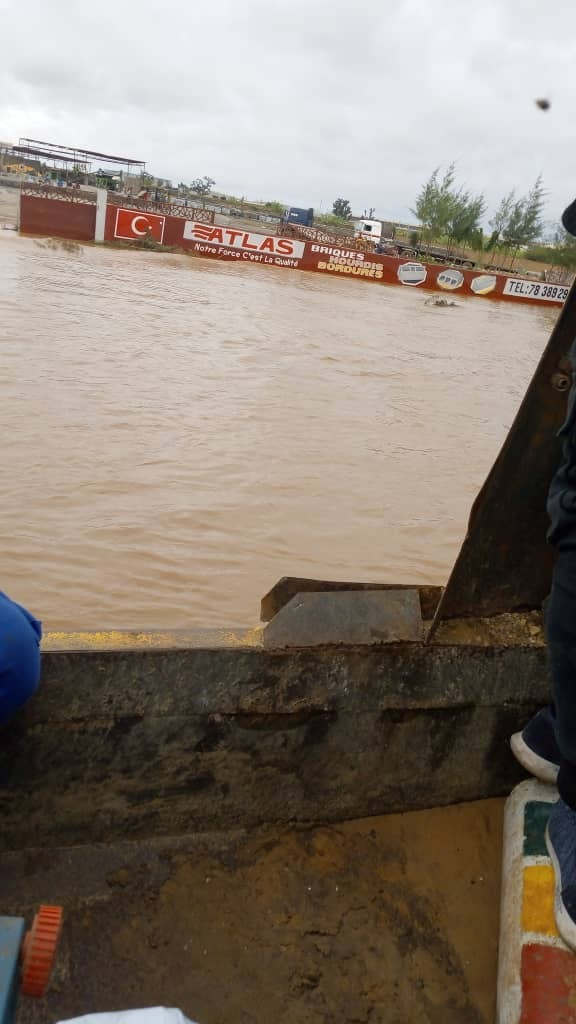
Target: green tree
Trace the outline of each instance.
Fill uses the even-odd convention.
[[[490,226],[498,238],[501,237],[510,217],[515,198],[515,190],[511,190],[500,202],[490,222]]]
[[[486,208],[486,202],[483,195],[474,195],[462,186],[456,186],[456,169],[453,161],[441,176],[439,167],[435,169],[422,187],[412,211],[423,226],[424,233],[429,240],[447,239],[448,248],[454,243],[467,244],[477,241],[481,227],[480,223]]]
[[[576,270],[576,238],[562,230],[559,234],[558,242],[554,250],[554,259],[553,264],[563,269],[572,271]]]
[[[495,239],[494,248],[502,248],[511,259],[513,264],[520,248],[529,245],[539,237],[543,228],[542,214],[545,203],[545,191],[540,174],[526,196],[516,198],[514,189],[501,200],[491,224]]]
[[[350,203],[347,199],[338,198],[333,202],[332,213],[333,215],[343,220],[350,220],[352,216],[352,211]]]
[[[525,216],[526,201],[523,197],[514,201],[511,207],[508,219],[502,231],[502,238],[507,255],[512,254],[512,262],[516,254],[521,243],[522,233],[522,227]]]
[[[415,204],[411,211],[422,225],[428,232],[432,232],[434,223],[436,219],[436,202],[438,191],[438,177],[440,168],[438,166],[432,173],[429,179],[422,187],[420,192],[417,197]]]
[[[71,170],[67,170],[67,177],[69,182],[80,184],[84,182],[86,178],[86,171],[81,165],[74,164]]]
[[[525,199],[524,204],[523,216],[520,226],[520,245],[527,245],[540,237],[543,227],[542,213],[544,208],[546,192],[544,188],[541,174],[540,173]]]
[[[483,235],[481,225],[481,220],[486,210],[486,201],[483,195],[472,195],[467,191],[461,189],[453,195],[447,226],[448,245],[450,249],[453,242],[463,245],[472,245],[476,248],[481,245]]]
[[[515,191],[511,190],[507,195],[502,198],[492,218],[489,222],[492,232],[485,246],[485,251],[491,255],[490,263],[495,261],[497,250],[503,247],[503,239],[505,230],[511,215],[515,200]]]
[[[448,233],[448,226],[456,211],[456,197],[454,189],[455,175],[455,164],[451,163],[440,179],[440,167],[435,169],[428,180],[422,187],[412,211],[421,223],[428,240],[439,239]]]
[[[460,191],[455,191],[455,164],[451,163],[444,174],[443,178],[438,182],[432,205],[433,219],[432,225],[435,237],[441,237],[446,235],[450,238],[452,227],[462,209],[460,197]]]
[[[203,198],[209,195],[215,182],[215,180],[205,175],[204,177],[193,180],[190,184],[190,190],[198,196]]]
[[[533,245],[524,253],[527,259],[550,264],[551,267],[571,271],[576,270],[576,239],[562,228],[555,228],[549,236],[547,245],[542,242]]]

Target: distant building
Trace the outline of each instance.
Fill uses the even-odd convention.
[[[3,170],[9,173],[24,174],[38,174],[37,168],[23,163],[7,163],[3,165]]]

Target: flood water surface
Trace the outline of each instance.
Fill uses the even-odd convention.
[[[304,273],[216,263],[174,255],[61,246],[0,232],[0,428],[3,439],[3,479],[0,524],[1,588],[28,605],[52,629],[124,628],[247,625],[257,620],[260,596],[283,574],[389,582],[444,583],[465,531],[468,510],[506,434],[559,311],[478,299],[457,299],[457,308],[433,308],[417,289],[386,287]]]

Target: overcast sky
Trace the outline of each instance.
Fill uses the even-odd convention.
[[[507,190],[526,191],[541,171],[549,194],[545,218],[553,221],[576,195],[574,134],[576,77],[576,2],[572,0],[335,0],[164,0],[98,0],[0,0],[0,141],[13,141],[25,136],[145,159],[151,172],[178,182],[208,173],[223,192],[328,209],[337,195],[349,198],[356,213],[373,205],[381,218],[408,219],[418,188],[436,165],[456,160],[460,179],[474,190],[484,190],[492,207]],[[533,103],[538,96],[550,96],[552,108],[544,114]]]

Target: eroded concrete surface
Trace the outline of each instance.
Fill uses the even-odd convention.
[[[202,1024],[379,1024],[494,1024],[503,801],[489,800],[447,808],[352,821],[327,827],[264,828],[248,833],[190,836],[111,846],[7,853],[0,856],[0,894],[3,913],[29,912],[38,901],[63,902],[66,911],[65,934],[52,991],[43,1003],[22,1000],[18,1024],[42,1024],[82,1013],[157,1004],[178,1006]]]
[[[254,645],[156,648],[142,635],[136,649],[67,649],[46,652],[43,659],[43,684],[21,713],[0,729],[0,850],[119,841],[257,826],[326,823],[504,796],[523,775],[509,750],[509,738],[550,698],[545,650],[542,646],[427,645],[416,643],[271,652]]]

